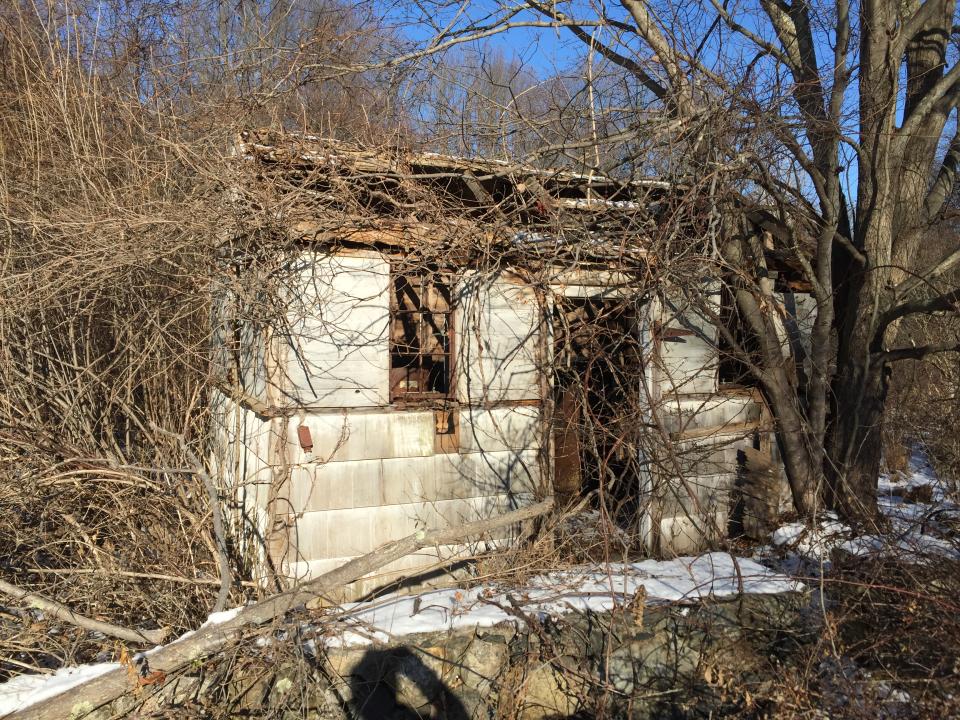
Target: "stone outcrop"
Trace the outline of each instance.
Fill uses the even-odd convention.
[[[804,593],[785,593],[777,595],[743,595],[732,599],[683,604],[625,607],[603,614],[570,613],[559,617],[529,617],[526,622],[402,637],[388,644],[326,649],[309,670],[294,664],[246,684],[236,677],[234,685],[242,690],[248,713],[263,705],[286,706],[293,692],[306,706],[306,716],[320,720],[393,720],[418,718],[543,720],[547,718],[593,717],[600,714],[644,720],[662,717],[703,717],[728,711],[749,702],[749,693],[760,688],[780,645],[805,633],[801,615],[808,603]],[[197,679],[183,678],[174,694],[177,703],[195,701],[204,693]]]

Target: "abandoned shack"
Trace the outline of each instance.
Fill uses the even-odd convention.
[[[689,238],[658,237],[661,217],[683,202],[682,189],[651,180],[616,181],[592,175],[388,149],[375,151],[317,138],[261,131],[244,133],[236,145],[238,173],[232,199],[241,219],[224,244],[224,285],[214,310],[218,383],[210,405],[215,428],[211,459],[258,576],[305,579],[420,529],[490,517],[548,495],[573,499],[592,493],[646,552],[664,555],[694,551],[727,532],[746,454],[781,486],[769,416],[757,390],[738,381],[736,364],[724,361],[715,321],[726,313],[723,285],[702,254],[677,251]],[[359,596],[400,577],[426,577],[442,558],[469,555],[476,547],[454,546],[408,557],[350,591]],[[785,286],[777,290],[784,307],[784,343],[802,342],[809,302]],[[509,533],[485,540],[486,545],[511,541]],[[672,273],[652,272],[671,263],[679,255]]]

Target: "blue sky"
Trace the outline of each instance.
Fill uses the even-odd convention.
[[[559,73],[575,70],[584,50],[583,44],[563,28],[517,28],[483,40],[486,47],[500,49],[507,55],[517,57],[541,79]],[[756,55],[757,47],[722,27],[714,30],[710,40],[703,48],[699,57],[708,66],[722,67],[727,74],[737,67],[745,68]],[[686,29],[690,43],[696,43],[711,24],[714,16],[708,2],[674,2],[674,17],[665,21]],[[410,25],[418,5],[407,0],[375,1],[391,18],[404,25],[403,31],[411,40],[422,43],[433,37],[434,31],[428,24]],[[776,43],[772,29],[755,1],[728,4],[738,21],[750,30]],[[815,25],[814,29],[822,71],[828,79],[832,71],[834,33],[831,28]],[[474,0],[456,8],[473,21],[489,17],[501,4],[496,0]],[[856,160],[851,149],[844,145],[846,189],[851,200],[856,197]],[[847,94],[845,103],[849,120],[847,132],[856,135],[857,85],[855,77]],[[595,18],[589,2],[558,3],[569,14],[577,7],[584,18]],[[612,0],[605,7],[619,19],[628,19],[619,3]],[[753,71],[766,73],[768,78],[775,72],[773,62],[761,62]],[[431,17],[436,27],[450,21],[453,16],[448,9],[445,16],[441,13]],[[544,20],[542,16],[531,11],[515,16],[514,20]],[[858,3],[854,0],[852,14],[856,18]],[[851,52],[849,62],[856,63],[855,53]],[[854,25],[853,48],[857,41]],[[789,83],[781,67],[781,76]]]

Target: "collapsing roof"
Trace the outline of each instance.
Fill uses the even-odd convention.
[[[448,235],[466,231],[476,236],[478,231],[491,235],[501,252],[520,247],[530,260],[530,254],[555,257],[573,247],[595,260],[645,256],[643,237],[655,229],[671,195],[671,184],[657,180],[622,180],[558,169],[542,169],[494,160],[465,159],[432,153],[416,153],[394,148],[371,150],[342,142],[310,136],[266,131],[246,131],[238,137],[237,154],[254,164],[258,184],[271,188],[273,203],[282,207],[292,221],[289,230],[301,239],[342,242],[352,240],[362,244],[392,244],[409,247],[426,232],[434,240],[438,228]]]
[[[527,267],[538,262],[604,266],[641,271],[657,256],[677,254],[698,246],[717,225],[712,199],[693,186],[650,178],[622,179],[556,168],[540,168],[498,160],[463,158],[386,146],[376,149],[312,135],[264,130],[240,132],[234,151],[254,174],[239,183],[240,195],[247,195],[250,210],[266,211],[292,241],[382,247],[467,262],[473,255],[494,249],[503,260],[520,259]],[[763,249],[769,269],[780,271],[776,284],[801,289],[807,287],[790,238],[768,235]],[[743,209],[742,221],[759,233],[766,229],[767,209]],[[719,248],[704,246],[701,255],[715,255]]]
[[[439,192],[453,204],[485,211],[528,213],[531,221],[541,218],[550,210],[562,209],[578,211],[639,210],[638,199],[647,199],[651,191],[669,191],[671,184],[659,179],[621,180],[610,177],[561,169],[538,168],[499,160],[462,158],[434,153],[416,153],[395,148],[367,149],[340,141],[307,135],[261,131],[246,131],[240,134],[238,149],[244,157],[278,165],[299,173],[300,178],[318,180],[324,176],[364,182],[388,193],[420,185]],[[531,207],[527,200],[545,203],[542,208]]]

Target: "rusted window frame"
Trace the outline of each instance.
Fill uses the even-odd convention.
[[[456,394],[455,379],[455,330],[452,288],[453,284],[453,274],[442,270],[419,267],[406,270],[398,263],[391,263],[390,271],[389,334],[389,394],[391,403],[409,405],[432,405],[455,398]],[[446,392],[401,389],[402,378],[410,378],[410,366],[394,367],[394,360],[397,355],[395,340],[395,325],[400,314],[417,316],[417,367],[421,382],[426,382],[429,371],[424,369],[424,358],[445,358]],[[425,351],[424,339],[432,336],[428,316],[445,316],[446,348],[444,353],[432,353]],[[401,309],[398,297],[398,281],[405,278],[409,284],[416,277],[418,306],[412,309]],[[430,283],[446,288],[447,309],[430,308],[426,306],[429,301],[423,289]]]

